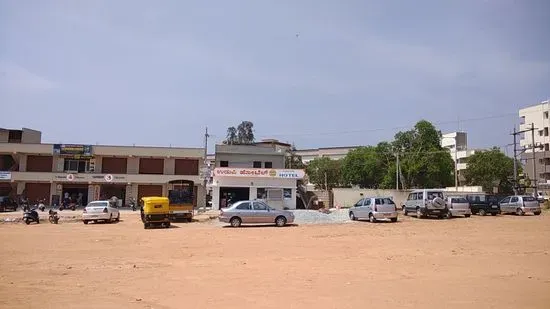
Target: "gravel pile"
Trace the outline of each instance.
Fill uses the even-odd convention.
[[[345,209],[338,209],[340,210],[333,209],[330,214],[326,214],[316,210],[292,210],[295,215],[295,224],[314,224],[341,223],[350,222],[348,215],[348,211]]]

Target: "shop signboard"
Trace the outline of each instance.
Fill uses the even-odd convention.
[[[294,169],[272,169],[250,168],[215,168],[213,172],[213,177],[252,177],[275,178],[302,179],[305,175],[304,170]]]
[[[0,171],[0,180],[11,180],[11,174],[10,172],[6,172]]]
[[[53,154],[65,157],[82,158],[91,158],[93,155],[92,151],[93,147],[90,145],[67,144],[66,144],[53,144]]]

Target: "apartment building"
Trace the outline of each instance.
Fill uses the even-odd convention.
[[[285,158],[289,144],[271,143],[258,143],[250,145],[216,145],[214,167],[210,187],[212,191],[212,209],[219,209],[241,200],[263,200],[273,207],[281,209],[283,208],[296,209],[296,195],[297,181],[305,176],[304,170],[292,169],[285,169]]]
[[[0,129],[0,196],[9,195],[14,197],[24,195],[32,202],[44,199],[52,205],[58,205],[62,197],[67,194],[72,198],[79,197],[84,205],[88,201],[117,196],[126,205],[130,198],[139,198],[152,195],[167,196],[168,190],[176,189],[180,186],[194,185],[194,204],[200,207],[205,204],[205,187],[199,174],[204,164],[204,148],[186,148],[94,145],[56,144],[41,143],[41,132],[24,128],[20,130]]]
[[[475,149],[468,149],[467,134],[466,132],[453,132],[451,133],[443,134],[441,140],[441,146],[446,149],[448,149],[455,164],[457,169],[458,175],[459,184],[465,180],[463,176],[464,171],[467,167],[467,158],[475,153]]]
[[[325,157],[335,160],[343,159],[348,153],[350,151],[359,147],[360,146],[346,146],[344,147],[329,147],[309,149],[300,149],[296,151],[297,155],[301,156],[302,160],[305,164],[316,158]]]
[[[536,179],[539,186],[550,186],[550,136],[549,132],[550,124],[550,101],[548,100],[535,105],[524,108],[519,110],[520,124],[519,131],[529,130],[533,125],[535,129],[534,136],[534,140],[531,132],[529,131],[522,133],[519,141],[520,147],[523,151],[521,158],[525,162],[524,170],[531,179]],[[536,147],[535,156],[535,166],[536,170],[533,174],[533,154],[532,149],[533,143]]]

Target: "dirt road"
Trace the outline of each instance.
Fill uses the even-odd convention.
[[[0,308],[304,308],[485,308],[550,308],[550,212],[539,216],[506,216],[445,220],[420,220],[406,218],[395,224],[372,224],[365,222],[335,225],[315,225],[280,228],[270,227],[224,228],[208,223],[180,224],[174,229],[144,230],[136,215],[128,215],[118,224],[85,225],[76,223],[31,225],[15,224],[0,224]]]

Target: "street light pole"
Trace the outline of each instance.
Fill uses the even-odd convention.
[[[455,169],[454,171],[455,181],[455,191],[458,192],[458,155],[457,157],[458,149],[457,140],[457,136],[456,134],[454,138],[455,142],[455,157],[454,161],[455,165],[454,164]]]

